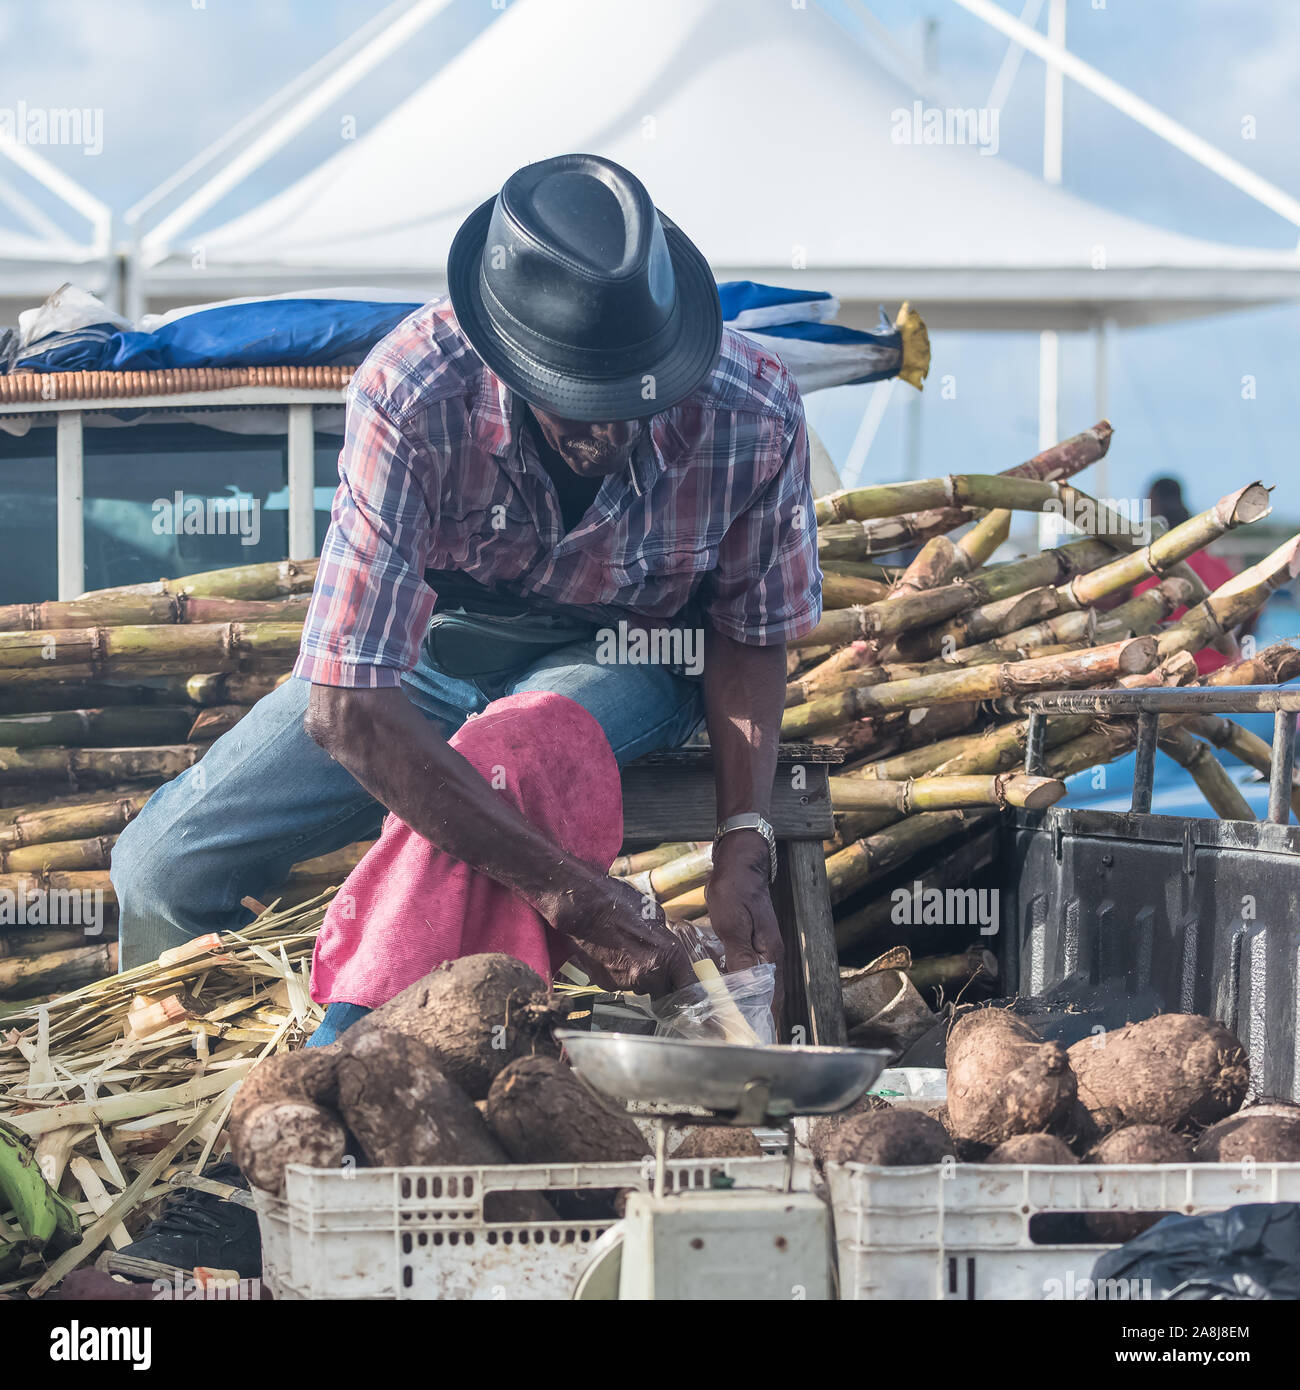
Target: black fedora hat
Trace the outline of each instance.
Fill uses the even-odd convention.
[[[498,196],[477,208],[459,228],[448,258],[448,289],[462,332],[491,371],[527,402],[558,417],[593,422],[636,419],[665,409],[701,385],[717,363],[723,322],[716,285],[704,257],[670,220],[655,209],[644,186],[627,169],[597,156],[574,153],[525,166],[509,178]]]

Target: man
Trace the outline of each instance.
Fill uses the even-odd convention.
[[[275,889],[294,864],[374,834],[385,807],[436,847],[513,890],[569,941],[602,983],[660,994],[683,973],[680,944],[637,892],[566,855],[499,796],[446,740],[466,719],[507,694],[554,690],[594,715],[620,762],[687,740],[704,714],[714,755],[719,833],[706,901],[732,970],[779,959],[780,940],[769,893],[772,833],[766,821],[785,691],[785,645],[820,619],[820,579],[802,402],[783,365],[722,325],[716,288],[704,259],[627,170],[597,157],[572,154],[525,167],[461,226],[448,259],[449,299],[425,305],[372,350],[350,385],[340,479],[295,673],[186,773],[156,794],[118,840],[111,870],[120,905],[123,966],[130,967],[187,937],[246,921],[240,899]],[[618,622],[704,631],[701,678],[661,664],[606,664],[604,635]],[[327,1037],[350,1022],[348,1004],[330,1004]]]

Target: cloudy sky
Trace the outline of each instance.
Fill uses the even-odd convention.
[[[53,147],[47,157],[120,213],[381,10],[360,0],[0,0],[1,105],[98,107],[104,114],[104,148],[97,156]],[[1161,470],[1183,475],[1193,505],[1208,505],[1230,483],[1258,476],[1281,484],[1280,509],[1300,517],[1295,481],[1300,418],[1300,308],[1278,308],[1117,335],[1111,361],[1110,414],[1116,426],[1111,492],[1131,496]],[[1300,4],[1295,0],[1070,0],[1068,43],[1081,57],[1292,194],[1300,195]],[[1066,84],[1065,187],[1104,206],[1182,233],[1250,246],[1294,248],[1300,232],[1080,89]],[[1008,465],[1035,452],[1037,343],[1031,335],[937,335],[935,366],[963,383],[958,403],[927,392],[920,411],[920,459],[924,473],[957,471],[972,435],[995,439]],[[1006,49],[1005,41],[949,0],[869,0],[869,7],[904,49],[919,54],[925,22],[934,20],[933,48],[945,87],[963,104],[982,105]],[[454,0],[448,11],[347,99],[362,130],[494,17],[492,0]],[[337,148],[337,113],[332,112],[256,173],[214,213],[216,222],[258,202]],[[1041,168],[1043,65],[1027,56],[1000,123],[1001,157],[1036,172]],[[1069,432],[1092,422],[1092,350],[1082,338],[1064,339],[1061,426]],[[816,396],[809,413],[837,456],[846,451],[870,388],[855,388]],[[907,466],[907,413],[895,399],[869,462],[872,476],[902,475]],[[858,0],[823,0],[850,26]],[[1241,377],[1256,377],[1256,400],[1241,400]],[[1018,13],[1021,0],[1001,0]]]

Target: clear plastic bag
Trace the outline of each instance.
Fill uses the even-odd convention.
[[[750,1045],[773,1045],[778,1041],[772,1011],[775,980],[775,965],[768,963],[729,974],[709,973],[705,970],[700,981],[654,1003],[653,1011],[658,1022],[655,1035],[693,1040],[725,1041]]]

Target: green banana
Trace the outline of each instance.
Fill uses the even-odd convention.
[[[0,1120],[0,1202],[13,1211],[30,1247],[39,1250],[57,1234],[62,1242],[70,1243],[80,1234],[80,1223],[75,1211],[45,1180],[35,1156],[21,1132]]]

